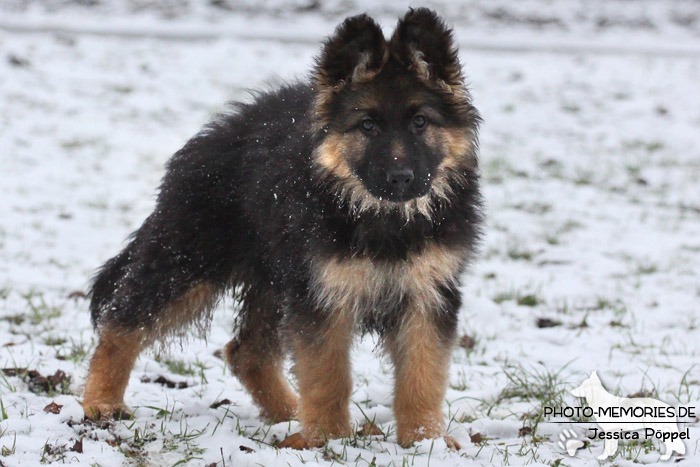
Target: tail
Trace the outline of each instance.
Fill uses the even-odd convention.
[[[91,300],[90,307],[92,324],[96,327],[100,319],[103,312],[112,301],[115,291],[117,290],[122,279],[127,275],[131,261],[131,253],[133,250],[133,240],[122,252],[105,263],[97,272],[92,282],[90,292]]]

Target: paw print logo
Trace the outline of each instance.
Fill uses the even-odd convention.
[[[572,457],[576,454],[577,450],[585,446],[585,442],[579,438],[574,430],[564,429],[559,435],[560,440],[557,444],[562,450],[566,451],[568,455]]]

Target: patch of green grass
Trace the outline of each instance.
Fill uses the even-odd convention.
[[[656,357],[663,354],[663,347],[659,348],[656,343],[649,343],[649,341],[642,338],[642,339],[637,340],[629,329],[623,327],[624,333],[622,334],[624,341],[613,344],[610,348],[608,355],[611,356],[614,351],[618,351],[624,354],[635,356],[646,355],[652,359],[654,365],[664,368],[673,368],[667,361],[660,361],[656,359]],[[666,344],[670,344],[668,340]]]
[[[130,425],[127,425],[127,429],[133,433],[128,437],[124,437],[116,433],[114,429],[109,429],[110,433],[114,438],[107,441],[107,443],[118,448],[125,457],[130,460],[129,464],[139,466],[145,466],[150,465],[147,451],[144,449],[147,444],[157,441],[159,435],[146,423],[141,427],[137,426],[136,422],[132,421]]]
[[[561,244],[561,238],[566,234],[575,230],[579,229],[583,226],[581,222],[573,219],[569,219],[561,225],[550,230],[544,233],[544,238],[547,243],[548,244],[553,246]]]
[[[510,244],[507,250],[507,255],[510,259],[517,260],[524,260],[529,261],[536,255],[533,251],[525,249],[518,245]]]
[[[547,175],[553,179],[564,179],[563,167],[562,163],[554,159],[547,159],[542,161],[537,165],[543,170],[543,174]]]
[[[542,202],[520,202],[522,203],[517,203],[510,206],[511,208],[533,214],[537,214],[540,215],[545,214],[551,211],[553,207],[551,204]]]
[[[635,165],[627,164],[625,167],[628,173],[631,178],[636,179],[640,177],[641,173],[641,168],[639,165]]]
[[[648,153],[652,153],[660,150],[665,147],[665,142],[658,140],[651,140],[647,141],[641,140],[631,140],[623,142],[623,145],[626,149],[631,150],[639,150],[639,149],[647,151]]]
[[[554,246],[559,245],[560,241],[559,237],[556,233],[552,233],[550,232],[546,234],[545,235],[545,240],[549,245]]]
[[[86,139],[74,138],[69,140],[65,140],[61,142],[61,148],[68,150],[73,150],[82,148],[88,146],[93,146],[97,144],[99,140],[93,139]]]
[[[523,306],[533,307],[538,305],[540,302],[539,298],[536,295],[532,294],[528,294],[517,298],[517,304]]]
[[[134,90],[132,86],[126,85],[116,85],[111,88],[116,92],[122,94],[130,94],[134,92]]]
[[[691,380],[688,378],[691,372],[697,365],[692,365],[683,375],[679,384],[675,390],[668,390],[665,392],[672,397],[680,404],[687,404],[696,401],[700,395],[698,389],[699,381],[695,380]]]
[[[493,298],[492,296],[492,301],[498,304],[500,304],[506,301],[516,300],[517,295],[515,291],[504,291],[497,293]]]
[[[42,292],[40,292],[32,288],[31,290],[20,295],[25,300],[30,312],[29,317],[31,324],[37,325],[49,320],[60,317],[62,314],[62,309],[58,306],[47,303]]]
[[[9,418],[5,409],[4,404],[2,398],[0,398],[0,420],[6,420]]]
[[[508,301],[515,301],[518,305],[523,306],[534,307],[545,302],[538,295],[537,293],[529,292],[525,292],[521,290],[517,290],[513,289],[500,292],[491,299],[498,304]]]
[[[580,106],[574,103],[563,103],[560,107],[561,110],[568,113],[577,113],[581,110]]]
[[[44,343],[49,346],[58,346],[62,345],[67,342],[67,339],[66,339],[62,337],[50,336],[44,339]]]
[[[43,446],[40,461],[41,464],[53,463],[65,463],[66,457],[67,446],[63,445],[53,445],[47,440]]]
[[[0,449],[0,456],[6,457],[12,455],[16,453],[16,448],[17,434],[15,430],[13,438],[13,442],[11,446],[2,445]],[[5,434],[9,428],[3,430],[5,431],[0,430],[0,438],[2,438]]]
[[[11,384],[4,372],[0,371],[0,383],[5,387],[7,392],[15,392],[17,391],[17,387]]]
[[[513,172],[513,167],[507,159],[502,157],[495,157],[486,161],[483,167],[484,178],[490,183],[494,184],[498,184],[502,183],[507,175]]]
[[[648,454],[656,450],[651,439],[644,438],[639,440],[630,440],[630,441],[618,444],[617,456],[630,461],[637,463],[640,461],[638,459],[641,454]]]
[[[583,225],[581,222],[573,219],[569,219],[559,228],[559,232],[563,233],[567,233],[581,228]]]
[[[26,316],[23,314],[11,314],[13,315],[4,316],[0,317],[0,320],[5,321],[11,324],[16,325],[20,325],[26,320]]]
[[[202,460],[201,456],[204,452],[204,449],[200,448],[196,441],[208,432],[209,424],[198,430],[190,429],[187,424],[186,419],[180,421],[180,431],[176,433],[169,433],[170,436],[167,437],[167,443],[164,443],[164,449],[178,450],[182,457],[175,465],[187,464],[191,461],[198,460]]]
[[[598,297],[596,302],[592,310],[611,310],[613,313],[615,318],[618,322],[624,317],[628,314],[628,308],[622,300],[618,299],[613,300],[609,300],[603,297]]]
[[[70,351],[67,358],[77,364],[85,360],[91,350],[92,345],[85,344],[82,339],[78,340],[70,339],[71,342]]]
[[[470,380],[470,376],[465,372],[463,368],[458,369],[458,377],[457,381],[450,384],[450,388],[455,389],[453,390],[463,391],[467,390],[470,386],[469,387],[468,381]]]
[[[192,364],[183,360],[172,360],[168,359],[168,360],[163,361],[169,371],[176,374],[186,376],[190,376],[194,375],[196,371],[193,367]]]
[[[591,185],[594,179],[594,175],[593,172],[586,170],[579,170],[573,179],[573,180],[576,185]]]
[[[645,262],[637,265],[635,272],[636,274],[643,275],[653,274],[659,270],[658,266],[650,262]]]
[[[487,417],[492,410],[506,400],[514,399],[534,403],[533,409],[521,415],[523,425],[531,429],[530,433],[534,441],[541,441],[545,439],[538,436],[537,429],[544,415],[544,407],[561,407],[565,405],[564,398],[568,391],[568,384],[564,379],[563,374],[568,364],[556,371],[552,371],[545,367],[533,367],[527,368],[519,364],[512,364],[506,363],[503,367],[503,372],[509,381],[501,391],[498,397],[490,405],[487,411]]]
[[[102,199],[92,199],[92,200],[85,202],[84,205],[90,208],[91,208],[102,211],[107,210],[108,206],[108,202]]]
[[[555,372],[543,367],[539,368],[535,367],[527,368],[519,364],[512,364],[506,363],[503,367],[503,372],[508,380],[506,387],[502,389],[498,397],[498,402],[509,399],[515,399],[538,402],[543,406],[558,407],[564,405],[564,396],[567,391],[567,382],[562,378],[566,365]]]

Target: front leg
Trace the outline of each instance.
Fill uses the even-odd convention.
[[[304,324],[299,323],[294,326],[296,330],[290,336],[295,373],[298,385],[299,401],[297,415],[302,427],[301,433],[293,435],[284,440],[280,446],[301,449],[321,446],[325,440],[346,437],[352,434],[350,421],[349,404],[352,388],[350,357],[354,321],[350,315],[337,310],[334,316],[311,321],[305,320]]]
[[[397,423],[397,436],[399,444],[405,447],[410,446],[413,442],[428,438],[437,438],[445,435],[445,424],[442,412],[442,406],[445,396],[451,350],[456,323],[456,310],[432,309],[414,305],[409,307],[400,323],[389,333],[385,342],[395,368],[394,410]],[[453,440],[445,438],[449,445]]]

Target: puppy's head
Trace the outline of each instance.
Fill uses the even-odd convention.
[[[369,16],[361,15],[349,18],[339,26],[332,37],[326,41],[314,72],[315,102],[312,110],[318,142],[314,154],[315,163],[322,173],[331,179],[342,194],[360,208],[393,208],[419,205],[433,194],[449,198],[450,179],[476,169],[476,140],[479,117],[466,88],[451,31],[433,11],[422,8],[410,11],[399,22],[390,40],[386,40],[379,26]]]

